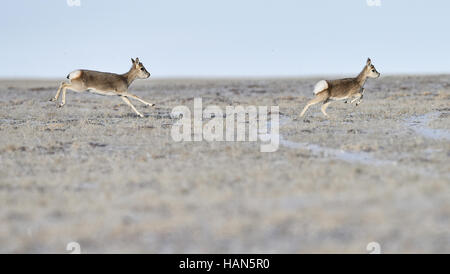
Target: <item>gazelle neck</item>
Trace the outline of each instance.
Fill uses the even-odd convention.
[[[127,84],[129,87],[133,81],[137,78],[137,71],[138,70],[134,69],[134,65],[133,67],[131,67],[129,71],[126,73],[122,75],[126,78]]]
[[[363,87],[367,79],[367,76],[365,72],[366,71],[366,67],[363,68],[363,69],[356,78],[360,86]]]

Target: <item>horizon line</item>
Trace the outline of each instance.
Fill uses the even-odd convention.
[[[309,78],[332,77],[347,77],[351,75],[348,73],[336,74],[297,74],[275,75],[189,75],[157,76],[152,76],[146,79],[165,80],[194,79],[203,80],[201,79],[207,80],[218,79],[216,80],[227,79],[278,79]],[[410,73],[404,72],[406,73],[382,73],[381,77],[415,76],[441,76],[450,75],[450,72],[438,72],[434,73],[426,72],[416,72]],[[0,76],[0,81],[11,80],[46,80],[50,81],[59,80],[62,78],[66,79],[65,77],[31,76]],[[135,79],[138,80],[147,80],[145,79]]]

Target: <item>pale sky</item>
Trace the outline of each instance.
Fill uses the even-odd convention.
[[[416,73],[450,73],[450,0],[379,0],[381,6],[369,6],[366,0],[312,0],[308,1],[290,0],[163,0],[159,1],[145,0],[80,0],[80,6],[70,6],[67,0],[15,0],[2,2],[0,13],[0,77],[64,77],[72,70],[82,68],[121,73],[127,71],[130,65],[130,57],[139,57],[154,77],[172,77],[295,76],[345,74],[354,74],[360,71],[367,57],[371,57],[378,70],[383,74]],[[68,0],[74,3],[78,0]]]

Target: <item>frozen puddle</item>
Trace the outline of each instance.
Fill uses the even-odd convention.
[[[311,151],[315,155],[326,157],[336,158],[347,162],[354,163],[374,164],[379,165],[389,164],[393,164],[396,162],[390,161],[380,160],[373,157],[369,154],[365,152],[351,152],[343,150],[336,149],[323,147],[315,144],[303,143],[294,142],[284,139],[280,134],[280,145],[290,148],[295,149],[307,149]]]
[[[284,138],[280,132],[279,137],[279,144],[285,147],[293,149],[306,149],[310,151],[315,155],[317,155],[321,157],[334,158],[348,162],[353,163],[373,164],[378,165],[393,164],[397,163],[394,161],[382,160],[374,158],[373,156],[368,153],[364,152],[351,152],[343,150],[324,147],[316,144],[312,144],[304,142],[298,142],[290,141]],[[290,118],[285,116],[280,116],[280,127],[289,123],[292,122]],[[268,130],[272,129],[271,128],[271,121],[268,122]]]
[[[450,131],[443,129],[433,129],[426,126],[433,120],[439,118],[440,112],[433,112],[422,115],[416,116],[409,117],[411,118],[406,119],[406,122],[409,128],[410,128],[417,133],[427,138],[438,140],[450,140]]]

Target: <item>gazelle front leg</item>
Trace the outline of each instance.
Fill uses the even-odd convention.
[[[362,102],[364,90],[366,89],[362,88],[361,91],[359,99],[356,104],[357,107],[361,102]]]
[[[361,95],[361,96],[357,102],[356,105],[357,107],[361,102],[362,104],[363,95]]]
[[[345,99],[344,103],[347,104],[351,103],[351,100],[353,96],[350,95],[349,97]]]
[[[125,96],[135,99],[139,101],[148,106],[153,106],[155,105],[154,103],[150,103],[146,101],[145,101],[139,97],[133,94],[127,93]]]
[[[131,107],[136,114],[142,118],[145,116],[136,110],[136,109],[127,97],[123,96],[121,96],[122,100]]]
[[[354,102],[357,101],[356,106],[358,106],[362,101],[364,89],[361,89],[361,92],[356,95],[356,98],[351,101],[352,104]]]
[[[355,98],[349,103],[353,103],[361,98],[361,96],[359,93],[356,97],[357,98]]]

